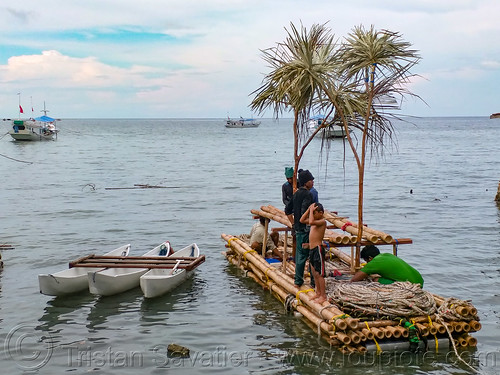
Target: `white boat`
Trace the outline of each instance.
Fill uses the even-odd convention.
[[[261,122],[252,118],[249,118],[245,119],[241,117],[238,119],[233,119],[227,118],[225,126],[228,128],[254,128],[259,126]]]
[[[56,120],[47,116],[43,116],[35,119],[26,119],[12,120],[12,129],[8,132],[15,141],[31,141],[54,140],[57,136],[58,130],[55,124]]]
[[[338,125],[330,125],[321,131],[316,134],[317,137],[322,137],[323,133],[327,138],[345,138],[345,132],[342,126]],[[321,115],[316,116],[312,117],[307,121],[307,128],[309,133],[312,134],[322,123],[325,117]]]
[[[57,138],[58,130],[56,126],[57,120],[46,115],[48,111],[45,107],[45,102],[43,111],[44,115],[36,118],[12,120],[12,129],[8,132],[15,141],[32,141],[53,140]]]
[[[178,269],[177,267],[181,261],[178,259],[176,265],[171,269],[164,269],[158,268],[152,269],[140,277],[140,286],[145,297],[148,298],[153,298],[164,294],[175,288],[194,274],[194,270],[188,271],[185,269]],[[194,243],[170,255],[172,257],[178,258],[179,257],[200,257],[200,251],[197,245]]]
[[[93,294],[106,296],[121,293],[139,286],[139,280],[142,275],[148,272],[148,268],[125,268],[115,267],[88,273],[88,284],[90,292]],[[171,250],[170,243],[166,241],[142,255],[142,257],[165,256],[170,255]]]
[[[62,271],[51,274],[39,274],[38,276],[40,293],[52,296],[57,296],[75,293],[88,289],[88,278],[87,273],[97,271],[103,268],[93,268],[73,267]],[[130,250],[130,244],[127,244],[105,254],[107,256],[127,256]]]

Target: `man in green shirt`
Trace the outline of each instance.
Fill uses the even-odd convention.
[[[363,280],[372,274],[377,274],[381,276],[375,280],[382,284],[390,284],[396,281],[409,281],[412,283],[419,284],[423,287],[424,280],[419,272],[400,258],[390,253],[380,253],[379,249],[373,245],[369,245],[363,248],[360,255],[368,263],[352,277],[350,281],[359,281]]]

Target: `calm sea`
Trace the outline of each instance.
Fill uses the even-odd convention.
[[[3,251],[4,269],[0,273],[0,349],[2,373],[13,374],[34,371],[40,374],[162,374],[166,373],[205,374],[462,374],[470,371],[447,351],[406,358],[394,356],[343,356],[328,347],[303,321],[287,313],[275,298],[245,278],[220,255],[225,248],[219,235],[248,233],[254,222],[250,210],[269,203],[281,208],[281,191],[285,167],[291,165],[293,156],[291,120],[264,120],[258,129],[225,129],[222,119],[90,119],[74,119],[61,121],[59,139],[54,142],[18,143],[6,136],[0,139],[0,224],[0,243],[12,244],[16,249]],[[500,121],[481,118],[427,118],[396,124],[397,148],[386,144],[383,156],[371,160],[365,179],[365,223],[399,238],[413,238],[413,244],[400,246],[399,255],[422,272],[426,289],[441,296],[471,300],[480,312],[482,330],[472,335],[478,339],[478,347],[461,351],[467,362],[483,373],[500,374],[500,210],[494,201],[500,175]],[[153,300],[143,299],[140,289],[109,297],[96,297],[88,293],[57,299],[39,293],[37,275],[66,269],[69,261],[93,253],[102,253],[131,242],[133,255],[139,255],[167,239],[177,248],[196,242],[206,257],[193,279],[170,294]],[[321,139],[312,141],[300,166],[313,172],[320,200],[326,208],[355,219],[357,210],[357,173],[349,150],[344,160],[342,141],[335,141],[327,153],[320,154]],[[188,347],[192,353],[189,359],[168,358],[167,347],[171,342]],[[163,185],[164,189],[129,189],[136,184]],[[4,135],[10,124],[0,123]]]

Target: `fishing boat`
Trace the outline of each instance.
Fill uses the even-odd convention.
[[[494,113],[490,115],[490,119],[500,118],[500,113]]]
[[[316,136],[319,137],[323,136],[323,134],[328,138],[345,138],[345,132],[342,126],[338,125],[328,125],[324,130],[317,133]],[[323,123],[324,117],[323,115],[317,115],[310,118],[306,123],[308,131],[311,134]]]
[[[129,267],[125,268],[117,267],[113,267],[92,272],[88,272],[88,284],[90,292],[93,294],[106,296],[121,293],[139,286],[140,277],[148,271],[148,268],[135,268]],[[163,256],[168,257],[171,252],[170,243],[166,241],[139,257],[152,257]]]
[[[261,122],[257,120],[252,118],[247,118],[245,119],[241,117],[239,119],[235,119],[227,118],[225,126],[228,128],[253,128],[258,127],[261,123]]]
[[[182,258],[190,257],[191,258],[200,256],[200,251],[197,245],[194,243],[171,254],[170,257],[174,257],[178,259],[172,269],[164,269],[158,268],[152,269],[140,277],[140,286],[145,297],[148,298],[153,298],[164,294],[172,290],[194,274],[194,270],[179,269],[179,266],[182,261]]]
[[[58,296],[70,294],[82,291],[88,289],[88,281],[87,272],[95,272],[103,268],[83,268],[73,267],[62,271],[51,274],[39,274],[38,276],[40,293],[52,296]],[[124,257],[128,255],[131,245],[127,244],[105,254],[105,256],[120,256]]]
[[[58,130],[55,124],[56,120],[47,116],[43,116],[35,119],[20,120],[12,120],[12,129],[8,132],[15,141],[31,141],[54,140],[57,136]]]
[[[36,118],[12,120],[12,129],[8,132],[15,141],[34,141],[53,140],[57,138],[58,130],[56,126],[57,120],[47,115],[48,110],[46,109],[44,101],[44,108],[41,112],[45,115]],[[20,105],[20,114],[23,113]]]

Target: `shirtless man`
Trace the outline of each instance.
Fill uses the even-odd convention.
[[[321,304],[327,300],[325,285],[325,251],[322,244],[324,235],[326,228],[326,222],[323,216],[324,212],[323,206],[319,203],[312,203],[300,219],[300,222],[306,224],[310,225],[309,242],[310,255],[309,260],[312,267],[312,271],[315,283],[316,294],[313,300],[318,303]]]

